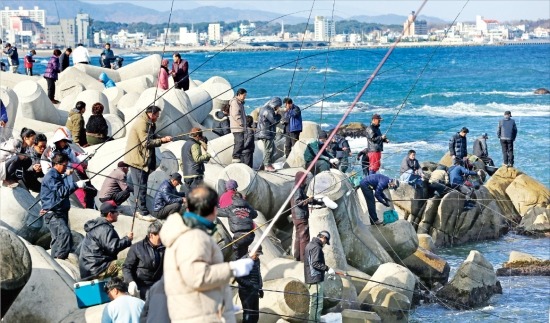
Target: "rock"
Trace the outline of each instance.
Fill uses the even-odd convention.
[[[391,198],[395,206],[399,207],[414,218],[420,218],[422,215],[422,211],[426,202],[426,196],[424,196],[424,190],[421,188],[415,188],[412,186],[405,183],[402,183],[397,190],[390,190]],[[412,220],[409,222],[413,222]]]
[[[518,227],[518,233],[526,235],[548,235],[550,232],[550,207],[545,208],[536,206],[527,210],[520,223]]]
[[[398,220],[398,221],[382,226],[369,226],[369,230],[386,251],[392,258],[396,262],[408,257],[416,251],[418,247],[418,238],[412,225],[408,222],[404,220]]]
[[[17,94],[18,100],[17,118],[22,117],[59,125],[65,125],[68,116],[67,112],[59,110],[51,103],[47,95],[37,83],[33,81],[23,81],[16,85],[13,90]]]
[[[497,269],[496,276],[550,276],[550,260],[544,260],[535,257],[529,254],[515,251],[510,252],[509,261],[504,263],[502,268]]]
[[[452,233],[457,219],[460,215],[464,207],[465,200],[464,195],[456,191],[451,191],[442,198],[438,209],[438,213],[435,219],[430,233],[436,246],[444,246],[452,244]]]
[[[545,207],[550,205],[550,190],[545,185],[525,174],[519,174],[506,189],[506,193],[517,211],[520,215],[524,215],[531,206],[540,206]]]
[[[449,167],[453,165],[453,161],[452,160],[449,152],[446,152],[444,156],[439,160],[438,164],[440,164]]]
[[[406,267],[423,281],[430,289],[437,283],[444,285],[447,283],[449,277],[450,267],[448,263],[444,259],[429,251],[420,247],[416,251],[416,252],[403,260],[402,263]]]
[[[447,306],[459,309],[468,309],[481,307],[495,294],[502,294],[502,288],[500,283],[497,279],[492,265],[478,251],[472,250],[466,260],[461,264],[451,282],[438,291],[435,295]]]
[[[342,311],[342,323],[371,323],[382,322],[380,317],[374,312],[371,312],[355,310],[345,309],[347,310]]]
[[[489,191],[502,211],[502,213],[511,224],[516,225],[520,222],[521,218],[506,193],[507,188],[514,180],[518,176],[523,173],[515,168],[500,167],[484,185]]]
[[[417,236],[419,242],[418,246],[428,251],[433,252],[436,250],[436,247],[431,236],[427,234],[422,234],[418,233]]]
[[[545,88],[539,88],[534,91],[534,94],[550,94],[550,90],[549,90]]]
[[[424,208],[422,213],[421,220],[418,226],[417,233],[420,234],[429,233],[432,226],[438,213],[439,206],[442,199],[436,198],[432,198],[427,200]]]
[[[118,82],[115,83],[117,88],[121,89],[127,93],[141,93],[146,90],[150,88],[154,88],[159,97],[163,92],[163,91],[152,86],[156,83],[154,83],[154,77],[151,75],[141,75]]]
[[[0,245],[0,260],[2,264],[0,267],[1,307],[1,317],[3,318],[8,310],[28,281],[31,275],[32,265],[31,258],[28,250],[24,243],[20,240],[18,236],[5,228],[0,227],[0,239],[2,242]]]
[[[438,164],[434,162],[429,161],[425,161],[420,163],[421,168],[424,173],[430,173],[437,169]]]
[[[139,60],[123,66],[117,70],[121,80],[122,81],[141,76],[146,75],[151,75],[155,78],[152,84],[156,84],[156,78],[159,72],[161,64],[161,56],[158,54],[153,54]]]

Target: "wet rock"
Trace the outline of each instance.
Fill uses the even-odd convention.
[[[550,234],[550,207],[541,207],[535,206],[527,210],[520,223],[518,227],[518,233],[526,235],[546,235]]]
[[[449,277],[450,267],[446,260],[427,250],[419,247],[416,252],[403,260],[402,263],[406,267],[423,281],[425,286],[426,285],[431,288],[437,283],[444,285],[447,283]]]
[[[545,207],[550,205],[550,190],[545,185],[525,174],[519,174],[506,189],[506,193],[517,211],[520,215],[524,215],[531,206],[540,206]]]
[[[437,297],[447,306],[459,309],[467,309],[476,308],[482,306],[495,294],[502,294],[502,288],[500,283],[497,279],[492,265],[478,251],[472,250],[466,260],[461,264],[451,282],[436,293]]]
[[[431,252],[434,252],[436,249],[436,247],[431,236],[427,234],[422,234],[418,233],[417,235],[419,243],[419,247]]]
[[[504,263],[502,268],[497,269],[496,276],[550,276],[550,260],[544,260],[533,256],[529,254],[515,251],[510,252],[509,261]]]
[[[390,190],[391,198],[395,206],[403,210],[414,218],[420,218],[422,215],[422,211],[426,202],[426,197],[422,188],[416,188],[412,186],[405,183],[402,183],[397,190]],[[411,222],[414,222],[413,218],[408,220]]]
[[[549,90],[545,88],[539,88],[534,91],[534,94],[550,94],[550,90]]]
[[[418,247],[418,238],[412,225],[408,222],[404,220],[398,220],[398,221],[382,226],[370,226],[369,228],[371,232],[376,239],[388,253],[395,262],[408,257],[416,251]]]

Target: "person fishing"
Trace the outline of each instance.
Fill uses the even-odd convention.
[[[371,119],[371,123],[366,129],[366,134],[368,142],[368,146],[367,147],[368,151],[369,167],[369,174],[375,174],[380,168],[381,164],[381,160],[383,149],[383,143],[390,143],[386,136],[387,135],[382,135],[380,128],[380,124],[383,119],[379,114],[373,114]]]

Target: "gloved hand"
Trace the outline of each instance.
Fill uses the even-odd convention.
[[[336,209],[338,206],[338,204],[336,203],[328,197],[327,196],[323,196],[322,199],[323,203],[330,209]]]
[[[240,277],[247,276],[250,272],[253,266],[254,262],[253,260],[249,258],[244,258],[246,259],[240,259],[235,261],[229,262],[229,265],[233,272],[234,277]]]
[[[329,268],[327,272],[328,275],[332,275],[331,276],[336,274],[335,270],[333,268]]]
[[[133,281],[128,284],[128,292],[131,296],[138,297],[139,297],[139,293],[137,285],[134,281]]]
[[[390,205],[389,201],[386,200],[385,203],[383,203],[384,206],[389,207],[390,207]]]
[[[78,181],[75,183],[78,188],[84,188],[87,182],[89,182],[89,180],[82,180]]]
[[[236,313],[242,310],[242,307],[238,305],[234,304],[233,305],[233,311]]]
[[[339,160],[337,158],[333,158],[329,160],[330,163],[336,165],[340,164],[339,163]]]
[[[264,291],[262,289],[258,290],[258,292],[259,298],[263,298],[264,296]]]

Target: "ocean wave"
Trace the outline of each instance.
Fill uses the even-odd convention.
[[[495,102],[487,104],[479,105],[471,103],[457,102],[448,106],[431,106],[427,105],[417,108],[406,108],[400,113],[407,115],[418,115],[420,112],[431,116],[456,117],[461,115],[476,116],[502,116],[505,111],[513,111],[512,116],[537,116],[550,117],[550,106],[537,104],[504,104]]]
[[[320,68],[322,69],[318,69],[317,72],[319,74],[326,73],[324,72],[329,73],[338,73],[338,71],[330,68]]]
[[[446,92],[430,93],[422,95],[421,94],[421,98],[425,98],[438,97],[440,96],[448,98],[462,96],[467,96],[478,95],[482,96],[499,95],[510,97],[518,97],[535,96],[534,89],[529,91],[499,91],[493,90],[495,91],[475,92]]]
[[[422,151],[436,151],[445,150],[448,146],[442,143],[433,143],[422,140],[418,141],[396,143],[388,143],[384,144],[384,154],[391,154],[395,153],[406,152],[411,149]],[[367,137],[360,137],[358,138],[347,138],[349,144],[352,152],[358,152],[365,148],[367,144]]]

